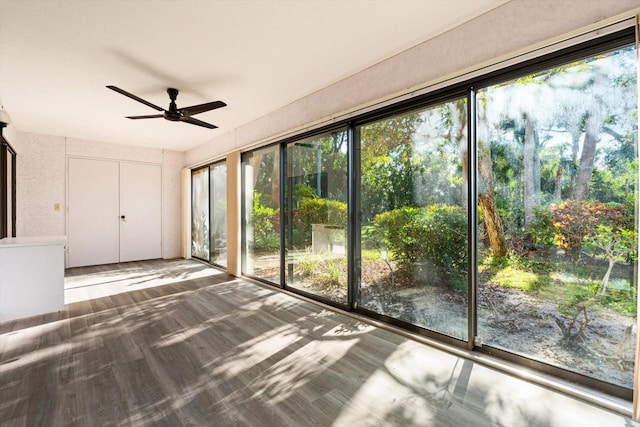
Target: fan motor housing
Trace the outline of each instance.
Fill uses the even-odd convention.
[[[169,111],[165,110],[163,114],[165,119],[171,121],[180,121],[181,117],[181,114],[176,111]]]

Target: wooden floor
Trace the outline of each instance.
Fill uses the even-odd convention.
[[[68,303],[63,312],[0,323],[0,426],[103,426],[107,425],[228,426],[623,426],[637,425],[627,418],[471,362],[274,290],[239,280],[195,262],[178,260],[134,263],[68,270],[66,282]]]

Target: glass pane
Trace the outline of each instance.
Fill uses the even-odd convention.
[[[227,243],[226,239],[227,213],[226,209],[227,205],[227,179],[226,164],[223,163],[210,166],[210,202],[211,222],[210,226],[211,230],[210,243],[211,250],[210,257],[210,261],[223,267],[227,267]]]
[[[632,389],[635,353],[637,242],[636,218],[637,146],[637,101],[635,48],[628,47],[547,70],[484,89],[478,93],[478,184],[480,227],[479,240],[478,333],[484,344]]]
[[[286,185],[287,211],[287,286],[328,298],[340,302],[347,303],[347,243],[346,239],[347,219],[347,132],[342,130],[291,143],[287,147],[287,181]]]
[[[465,99],[459,99],[420,111],[394,117],[363,126],[359,130],[361,150],[361,209],[362,213],[361,234],[361,277],[358,306],[460,339],[467,339],[467,234],[468,224],[465,170],[467,139],[467,107]]]
[[[244,154],[242,158],[243,206],[243,235],[242,268],[243,274],[259,277],[280,284],[280,162],[279,150],[278,146],[274,146]]]
[[[209,168],[203,168],[192,171],[192,256],[209,261]]]

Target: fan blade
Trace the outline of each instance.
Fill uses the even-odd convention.
[[[189,115],[193,115],[208,111],[226,106],[227,104],[221,101],[212,102],[181,108],[180,111]]]
[[[164,114],[157,114],[155,115],[151,115],[133,116],[126,116],[126,118],[131,119],[142,119],[159,118],[163,118],[164,116]]]
[[[121,89],[117,87],[113,86],[105,86],[108,88],[123,95],[135,100],[148,106],[158,111],[164,111],[163,108],[157,106],[139,97]]]
[[[191,117],[186,117],[182,116],[180,120],[187,123],[200,126],[211,129],[219,128],[217,126]]]

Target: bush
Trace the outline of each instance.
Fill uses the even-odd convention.
[[[549,211],[555,231],[554,242],[560,249],[565,249],[575,258],[579,254],[585,240],[597,233],[598,225],[610,226],[614,229],[633,229],[633,211],[629,212],[629,208],[625,206],[616,204],[605,204],[601,202],[587,202],[568,200],[562,203],[551,206]]]
[[[279,250],[280,246],[279,227],[277,227],[278,221],[279,210],[266,206],[261,203],[261,196],[258,192],[254,193],[252,209],[250,216],[250,220],[253,227],[254,250],[258,252],[269,252]]]
[[[535,219],[532,224],[528,228],[528,232],[531,238],[531,240],[534,244],[538,244],[546,246],[553,246],[556,232],[552,214],[549,210],[539,207],[534,208],[535,214]]]
[[[455,206],[441,206],[433,205],[422,209],[414,208],[402,208],[382,213],[376,216],[373,222],[378,231],[381,240],[386,245],[393,255],[393,259],[398,261],[400,267],[412,268],[414,264],[424,264],[428,269],[433,269],[439,279],[448,281],[465,276],[467,269],[467,217],[462,208]]]
[[[310,233],[312,228],[311,224],[327,224],[347,227],[347,204],[339,201],[320,198],[305,198],[299,201],[298,210],[294,218],[294,228]]]

